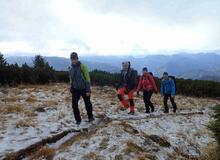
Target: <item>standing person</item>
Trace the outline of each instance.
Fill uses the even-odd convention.
[[[161,94],[165,97],[163,98],[164,106],[165,108],[164,113],[169,113],[169,109],[167,104],[168,100],[168,98],[169,98],[172,104],[173,108],[173,112],[175,113],[177,109],[177,107],[174,99],[175,97],[175,86],[176,88],[174,80],[170,77],[169,76],[167,72],[164,72],[163,75],[163,77],[161,85]]]
[[[122,104],[124,110],[130,107],[130,112],[128,114],[134,115],[135,111],[134,97],[133,93],[136,86],[136,78],[137,73],[131,66],[130,62],[123,62],[122,65],[121,78],[119,88],[117,89],[118,91],[118,98]],[[125,95],[128,95],[129,103],[128,102],[125,98]]]
[[[90,122],[94,121],[93,115],[93,111],[92,104],[90,98],[91,94],[90,81],[90,76],[88,71],[86,65],[81,63],[79,60],[78,55],[76,52],[72,52],[70,56],[71,62],[71,67],[69,71],[71,85],[71,89],[70,90],[72,94],[72,106],[76,123],[77,124],[79,125],[81,122],[81,118],[78,106],[78,102],[81,96],[83,96],[82,97],[84,101],[88,117],[88,121]]]
[[[143,99],[145,104],[146,112],[146,113],[150,113],[150,109],[151,107],[151,112],[154,112],[154,108],[155,110],[153,103],[151,102],[151,98],[153,93],[157,93],[158,91],[155,81],[152,75],[149,73],[147,68],[145,68],[147,67],[143,68],[143,74],[140,78],[138,85],[137,92],[138,97],[139,95],[139,91],[142,90],[143,90]]]

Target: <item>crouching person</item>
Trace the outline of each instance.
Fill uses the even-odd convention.
[[[163,75],[163,77],[161,85],[161,93],[163,97],[164,106],[165,108],[164,113],[169,113],[169,109],[167,103],[169,98],[171,102],[173,107],[173,112],[175,113],[177,109],[177,107],[174,99],[175,97],[175,92],[176,88],[175,83],[173,78],[169,77],[168,73],[166,72],[164,72]]]
[[[93,115],[93,111],[92,104],[90,98],[91,94],[90,83],[90,76],[88,71],[86,65],[81,63],[79,60],[78,55],[76,52],[72,52],[70,56],[71,62],[71,67],[69,71],[71,85],[71,89],[70,90],[72,94],[72,106],[76,123],[77,124],[79,125],[81,123],[81,119],[80,112],[78,107],[78,103],[81,96],[83,98],[88,117],[88,121],[90,122],[94,121]]]

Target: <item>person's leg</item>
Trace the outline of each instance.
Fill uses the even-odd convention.
[[[164,106],[165,110],[164,111],[165,113],[169,113],[169,110],[167,102],[169,97],[169,95],[165,94],[164,96],[163,103],[164,101]]]
[[[143,94],[143,99],[145,104],[146,112],[146,113],[150,113],[150,111],[148,99],[148,95],[147,91],[144,91]]]
[[[151,107],[151,112],[154,112],[154,106],[152,102],[151,103],[151,99],[153,92],[154,91],[149,91],[148,96],[149,94],[148,98],[149,98],[148,102],[150,107]]]
[[[91,97],[86,95],[86,93],[84,92],[82,92],[82,95],[85,105],[88,117],[89,121],[91,119],[93,119],[93,109],[91,101]]]
[[[174,97],[171,97],[170,95],[170,100],[173,107],[173,112],[175,113],[177,109],[177,108]]]
[[[129,91],[128,95],[130,106],[130,112],[132,113],[136,112],[135,111],[134,107],[135,109],[134,99],[133,90]]]
[[[125,98],[125,88],[123,87],[121,88],[119,88],[118,93],[118,98],[122,104],[122,105],[124,108],[128,108],[128,103],[126,99]]]
[[[80,94],[79,91],[77,91],[75,90],[72,95],[72,106],[74,114],[74,115],[76,122],[81,122],[81,118],[78,106],[78,102],[80,98]]]

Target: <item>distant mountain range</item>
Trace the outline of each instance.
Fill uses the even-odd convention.
[[[86,56],[80,58],[83,63],[87,64],[90,71],[95,69],[102,70],[110,72],[119,72],[121,67],[121,61],[131,61],[132,67],[136,69],[140,74],[143,67],[148,67],[149,71],[151,71],[157,76],[161,77],[162,73],[165,71],[169,72],[170,74],[180,78],[191,79],[214,80],[220,82],[220,55],[213,53],[203,53],[193,54],[179,53],[181,54],[169,55],[149,55],[144,57],[122,56]],[[67,70],[70,65],[70,61],[68,58],[54,57],[44,57],[49,64],[53,66],[57,70]],[[33,65],[33,61],[34,57],[14,56],[5,57],[10,64],[17,63],[20,65],[26,62],[29,66]]]

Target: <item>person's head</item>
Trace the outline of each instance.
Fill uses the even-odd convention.
[[[126,62],[122,62],[122,70],[127,71],[130,67],[130,62],[128,61],[124,61]]]
[[[169,77],[168,73],[166,72],[163,73],[163,78],[166,79],[170,78]]]
[[[78,58],[79,60],[78,55],[76,52],[72,52],[70,55],[71,63],[73,64],[77,64],[78,62]]]
[[[148,71],[147,67],[144,67],[142,71],[143,71],[143,75],[145,75],[149,72]]]

